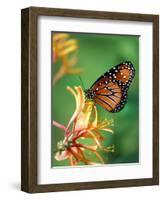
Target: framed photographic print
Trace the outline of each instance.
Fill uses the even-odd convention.
[[[22,87],[21,91],[22,95],[21,157],[22,161],[21,170],[21,190],[31,193],[74,190],[137,186],[158,185],[159,181],[159,19],[159,15],[91,11],[48,8],[31,7],[22,10],[21,14],[22,24],[22,56]]]

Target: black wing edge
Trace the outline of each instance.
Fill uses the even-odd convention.
[[[106,76],[109,76],[109,73],[114,73],[116,69],[117,70],[119,67],[119,66],[123,65],[127,65],[130,66],[131,69],[133,73],[131,79],[133,79],[135,75],[135,71],[136,71],[131,61],[127,61],[123,62],[113,67],[106,72],[95,81],[90,88],[91,88],[98,82],[100,82],[98,81]],[[129,86],[130,84],[132,81],[133,80],[129,81]]]

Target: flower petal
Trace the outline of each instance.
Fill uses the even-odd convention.
[[[97,109],[95,105],[94,105],[93,109],[94,107],[95,116],[94,121],[92,123],[92,127],[96,127],[97,125],[98,120]]]
[[[96,136],[92,131],[88,130],[88,132],[94,140],[96,144],[100,147],[101,147],[101,144],[99,140]]]
[[[74,87],[76,91],[75,92],[72,88],[68,87],[67,86],[67,90],[71,92],[75,98],[76,103],[76,107],[75,111],[70,120],[67,126],[67,130],[69,130],[71,123],[76,120],[77,117],[82,110],[84,106],[85,100],[84,92],[83,91],[81,87]]]
[[[113,133],[113,130],[109,128],[103,128],[99,130],[103,130],[107,132]]]
[[[65,151],[59,152],[58,151],[55,155],[55,159],[59,161],[67,159],[69,157],[69,153],[66,149]]]
[[[68,159],[69,159],[71,167],[72,166],[77,165],[78,162],[74,159],[73,155],[71,154]]]
[[[52,124],[53,122],[53,126],[55,126],[59,128],[64,130],[65,132],[67,130],[65,126],[53,120]]]
[[[56,33],[58,34],[53,34],[53,42],[57,42],[56,41],[65,39],[69,37],[69,35],[65,33]]]
[[[81,144],[76,144],[77,147],[79,147],[87,149],[91,151],[96,151],[97,149],[97,145],[87,145],[83,144],[79,143]]]

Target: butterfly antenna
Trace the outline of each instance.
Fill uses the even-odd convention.
[[[81,77],[79,75],[78,77],[79,79],[84,90],[85,90],[85,87]]]

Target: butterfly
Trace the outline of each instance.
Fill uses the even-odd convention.
[[[85,93],[86,99],[90,99],[94,101],[97,104],[101,106],[107,110],[107,111],[115,113],[121,111],[124,107],[127,101],[127,93],[130,85],[135,75],[135,69],[133,65],[130,61],[126,61],[117,65],[108,71],[106,72],[96,80],[90,88],[90,89],[85,90]]]

